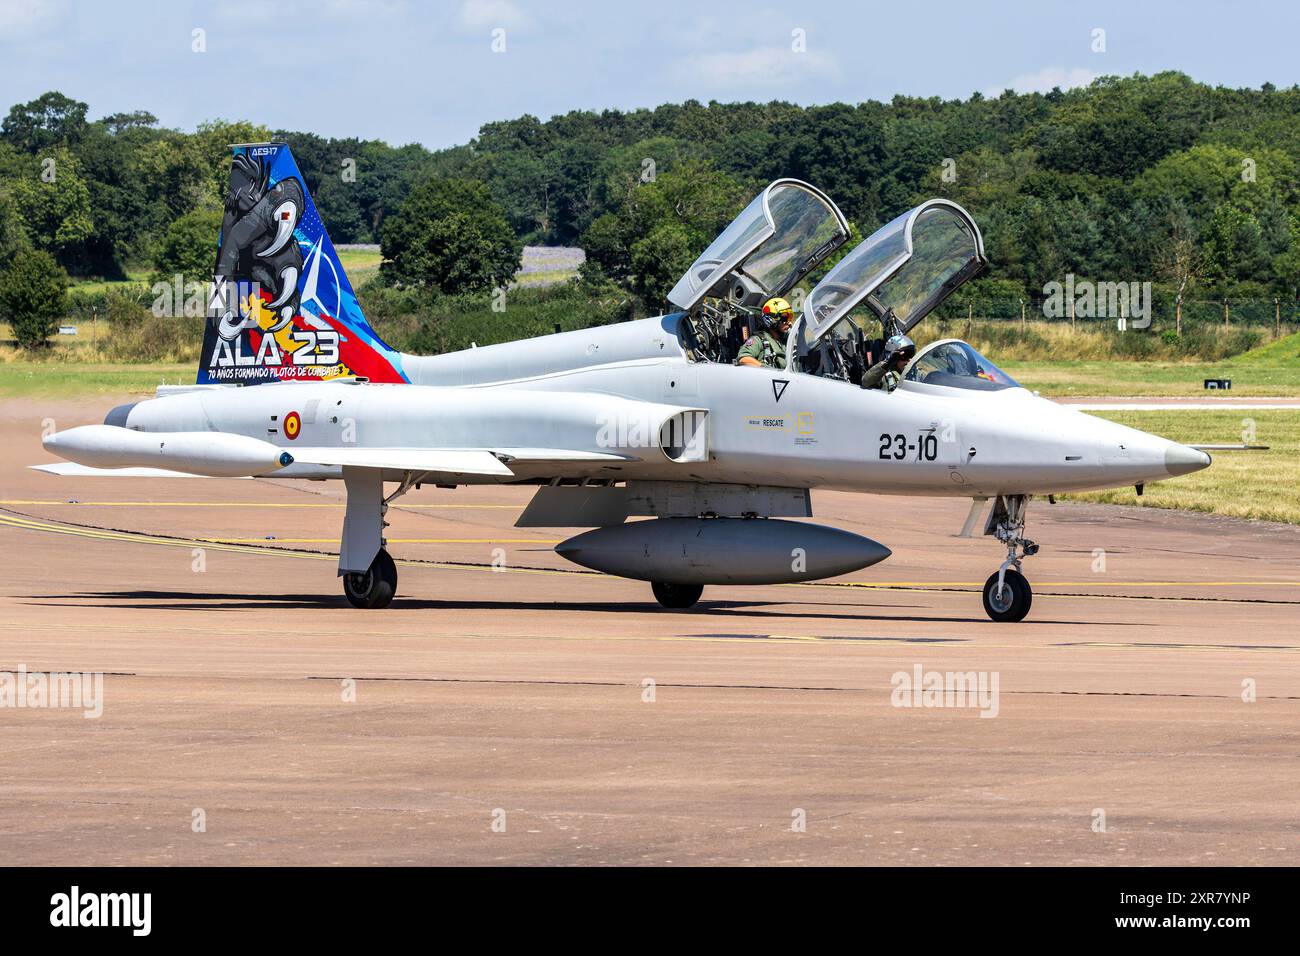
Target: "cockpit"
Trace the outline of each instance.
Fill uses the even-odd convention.
[[[989,391],[1020,387],[1016,381],[967,343],[956,339],[945,339],[927,345],[918,353],[905,370],[903,377],[905,381],[927,386]]]
[[[790,369],[860,385],[864,373],[881,355],[884,340],[908,332],[987,265],[980,230],[965,210],[946,199],[932,199],[893,219],[847,253],[805,297],[787,343]],[[739,347],[761,321],[758,312],[767,297],[783,296],[846,241],[850,232],[844,216],[827,196],[806,183],[787,179],[770,184],[702,254],[669,294],[669,299],[685,313],[681,319],[682,341],[694,361],[733,362]],[[904,381],[936,387],[987,389],[1017,387],[1012,379],[964,342],[946,340],[924,348],[909,365]]]
[[[880,355],[882,341],[893,335],[906,334],[960,287],[986,267],[981,234],[967,213],[954,203],[936,198],[913,208],[876,231],[834,266],[808,296],[793,335],[794,351],[802,371],[858,383],[865,369]]]
[[[681,322],[682,341],[693,361],[733,362],[741,345],[757,328],[763,303],[771,297],[787,295],[802,278],[824,261],[849,238],[849,227],[842,213],[827,196],[805,182],[781,178],[764,189],[697,259],[669,293],[669,300],[685,313]]]

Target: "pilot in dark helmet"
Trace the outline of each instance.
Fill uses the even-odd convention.
[[[739,350],[736,364],[755,367],[768,367],[783,370],[787,367],[786,343],[793,321],[793,310],[789,302],[783,298],[772,297],[764,305],[762,311],[762,328],[748,338]]]
[[[903,372],[908,364],[915,355],[916,349],[914,342],[907,335],[893,335],[886,341],[881,361],[872,366],[862,377],[862,388],[878,388],[892,393],[901,381]]]

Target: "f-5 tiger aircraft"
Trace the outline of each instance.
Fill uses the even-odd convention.
[[[848,222],[831,199],[808,183],[783,178],[768,185],[700,256],[668,295],[675,311],[656,317],[432,356],[402,354],[388,347],[367,322],[286,144],[235,145],[211,309],[196,386],[160,387],[155,398],[111,409],[103,423],[56,432],[43,445],[66,462],[34,467],[61,475],[342,479],[347,494],[338,567],[347,601],[359,608],[387,607],[396,592],[397,570],[383,540],[388,505],[413,489],[493,483],[537,486],[516,526],[587,529],[557,545],[557,553],[584,567],[649,582],[664,608],[690,608],[706,586],[801,582],[844,574],[884,561],[891,551],[871,538],[792,518],[812,517],[811,489],[972,499],[967,535],[988,506],[983,531],[1006,550],[983,589],[983,608],[995,622],[1022,621],[1033,598],[1022,564],[1038,547],[1025,537],[1027,504],[1035,496],[1146,483],[1206,468],[1205,452],[1067,408],[1032,394],[962,340],[946,339],[917,350],[893,391],[860,386],[882,339],[905,334],[987,265],[980,230],[956,203],[935,198],[903,213],[849,251],[805,297],[786,341],[786,368],[735,365],[762,302],[786,295],[848,240]]]

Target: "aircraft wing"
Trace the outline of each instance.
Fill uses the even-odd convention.
[[[603,463],[628,460],[625,456],[568,449],[522,448],[476,449],[444,449],[343,447],[292,449],[294,462],[322,465],[331,465],[448,474],[514,476],[508,464],[516,461],[529,464],[554,462],[567,464],[584,462]]]
[[[307,464],[460,474],[511,476],[512,472],[486,449],[469,449],[374,448],[344,447],[294,448],[291,453],[294,462]]]
[[[569,449],[530,448],[468,449],[374,448],[358,447],[294,448],[291,453],[293,461],[299,463],[458,475],[514,476],[508,463],[570,465],[579,463],[602,464],[632,460],[629,456]],[[169,469],[136,466],[111,468],[93,467],[68,461],[28,466],[35,470],[62,477],[179,478],[211,477]]]
[[[516,461],[530,463],[589,463],[598,464],[636,460],[632,456],[609,453],[562,449],[538,448],[499,448],[492,451],[507,462]]]

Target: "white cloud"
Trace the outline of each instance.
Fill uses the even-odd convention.
[[[341,16],[359,16],[363,17],[386,16],[405,10],[408,5],[404,0],[325,0],[324,7],[330,13]]]
[[[213,10],[213,16],[240,24],[271,22],[278,18],[304,16],[316,18],[323,16],[335,19],[369,19],[386,18],[410,9],[409,0],[225,0]]]
[[[834,57],[823,51],[794,52],[788,45],[757,48],[741,52],[720,52],[691,56],[677,62],[673,71],[693,72],[702,80],[716,85],[765,89],[798,80],[813,78],[824,79],[839,76],[839,66]]]
[[[53,21],[64,5],[60,0],[0,0],[0,39],[7,39],[42,27]]]
[[[513,28],[520,28],[527,25],[529,21],[528,15],[510,0],[464,0],[461,6],[460,19],[463,26],[471,30],[489,30],[500,27]]]
[[[998,97],[1007,87],[1021,93],[1046,93],[1057,87],[1063,90],[1087,86],[1100,75],[1088,69],[1076,67],[1068,70],[1064,67],[1056,66],[1044,68],[1036,72],[1018,75],[1008,83],[988,88],[983,91],[986,97]]]

